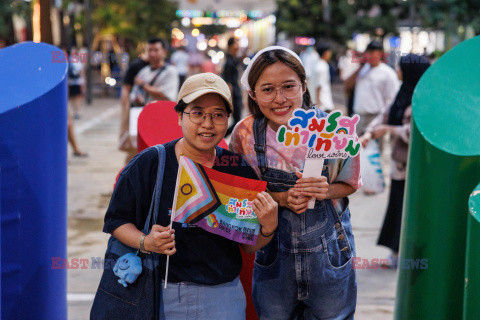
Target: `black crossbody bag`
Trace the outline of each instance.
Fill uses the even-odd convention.
[[[97,291],[95,296],[90,315],[90,320],[109,320],[113,319],[144,320],[155,320],[159,319],[160,300],[162,275],[158,268],[159,264],[159,254],[155,253],[142,255],[142,262],[143,270],[136,280],[131,284],[125,287],[117,281],[120,279],[114,274],[113,268],[119,258],[128,253],[136,253],[137,249],[126,246],[117,239],[111,236],[109,240],[105,256],[104,271]],[[152,226],[157,220],[165,166],[165,149],[163,145],[158,145],[154,147],[158,152],[159,161],[156,182],[147,218],[142,232],[147,235],[150,231]]]

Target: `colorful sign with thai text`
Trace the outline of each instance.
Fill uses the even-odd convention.
[[[356,137],[356,126],[360,118],[358,115],[351,117],[345,116],[339,111],[335,111],[331,113],[326,117],[318,118],[314,109],[308,110],[300,109],[296,109],[293,114],[288,123],[290,129],[284,125],[280,126],[277,132],[277,140],[287,147],[308,146],[309,150],[307,154],[307,159],[327,159],[355,157],[359,154],[360,148],[360,143]]]

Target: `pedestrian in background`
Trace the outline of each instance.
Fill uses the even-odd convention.
[[[202,53],[197,50],[190,52],[188,64],[189,66],[189,73],[190,75],[194,75],[202,72],[202,64],[204,60],[204,57]]]
[[[209,53],[205,53],[204,58],[204,60],[202,64],[202,72],[204,73],[208,73],[206,72],[217,74],[216,67],[216,66],[212,61],[212,60],[208,54]]]
[[[345,84],[348,78],[354,74],[360,67],[361,63],[353,61],[354,54],[353,49],[347,48],[345,54],[340,57],[338,63],[339,75],[340,79],[344,84],[344,90],[347,103],[347,110],[348,116],[353,116],[353,100],[354,92],[355,88],[348,88]]]
[[[75,133],[74,126],[74,121],[72,113],[70,108],[69,107],[67,118],[68,141],[69,142],[73,152],[72,153],[73,156],[79,158],[84,158],[88,157],[88,153],[81,151],[81,150],[78,146]]]
[[[316,87],[316,83],[317,81],[315,71],[315,67],[317,62],[320,58],[317,52],[313,46],[308,46],[300,55],[306,74],[307,84],[311,97],[312,104],[317,104]]]
[[[311,109],[310,94],[306,86],[306,73],[299,56],[284,47],[274,46],[262,50],[253,58],[242,77],[242,84],[249,94],[248,106],[252,115],[239,122],[233,132],[229,149],[244,156],[260,177],[268,183],[267,187],[273,199],[279,203],[279,225],[271,242],[256,254],[253,281],[253,300],[260,320],[295,319],[297,307],[304,306],[304,319],[352,319],[355,311],[357,290],[355,270],[352,266],[352,258],[356,255],[347,196],[355,192],[361,185],[359,157],[343,159],[327,159],[320,178],[301,178],[308,147],[285,148],[276,138],[276,132],[281,125],[286,125],[297,108]],[[316,199],[314,209],[307,209],[307,204],[312,197]],[[327,117],[326,113],[315,107],[317,117]]]
[[[388,267],[397,268],[401,227],[403,204],[408,152],[408,148],[410,139],[411,106],[414,89],[421,77],[431,64],[425,56],[419,56],[414,54],[410,54],[401,58],[400,63],[400,72],[403,82],[393,104],[381,115],[375,119],[371,127],[367,128],[367,133],[361,137],[362,144],[366,145],[370,139],[378,139],[387,133],[393,137],[392,141],[391,168],[391,183],[389,201],[383,224],[377,244],[388,247],[392,250],[392,254],[389,258],[389,262]]]
[[[317,45],[317,52],[320,57],[317,61],[315,65],[315,86],[317,101],[317,107],[326,112],[330,112],[334,109],[334,105],[332,97],[331,84],[330,69],[329,62],[332,56],[332,51],[330,45],[325,43],[321,43]]]
[[[68,63],[68,90],[69,98],[67,118],[68,141],[72,148],[72,156],[80,158],[84,158],[88,157],[88,154],[82,151],[78,146],[74,128],[74,119],[80,119],[79,110],[80,102],[82,98],[82,94],[84,82],[84,72],[83,65],[76,48],[73,48],[69,51],[67,51]]]
[[[148,42],[147,48],[148,54],[149,65],[141,69],[134,80],[134,87],[130,96],[132,103],[137,106],[143,106],[152,101],[159,100],[165,100],[174,101],[178,92],[179,76],[176,68],[165,61],[168,50],[168,46],[165,40],[158,38],[151,38]]]
[[[178,91],[179,79],[177,69],[173,66],[165,61],[168,49],[167,44],[163,39],[157,38],[152,38],[148,41],[147,48],[149,65],[142,68],[134,79],[134,85],[129,97],[130,101],[130,111],[134,107],[142,107],[151,102],[158,100],[165,100],[174,101]],[[133,147],[132,150],[137,148],[137,134],[133,132],[129,126],[130,138]],[[137,119],[132,119],[134,114],[138,116],[139,113],[132,113],[131,111],[129,124]],[[136,154],[134,153],[129,156]]]
[[[368,44],[361,62],[365,62],[363,66],[352,75],[347,81],[347,88],[351,89],[355,88],[353,104],[353,113],[360,115],[360,120],[357,125],[357,133],[359,136],[364,134],[371,121],[384,111],[394,100],[400,85],[396,72],[389,66],[382,62],[384,57],[383,46],[381,42],[373,41]]]
[[[188,64],[190,57],[188,53],[186,51],[184,46],[180,46],[170,57],[170,61],[177,69],[179,77],[179,87],[181,87],[187,76],[188,72]]]
[[[120,127],[119,150],[127,152],[125,163],[129,162],[137,152],[136,144],[132,142],[132,138],[129,133],[130,105],[130,99],[129,97],[134,83],[134,79],[140,70],[149,64],[148,62],[147,45],[144,41],[137,45],[136,52],[137,56],[129,65],[123,80],[121,99],[121,122]]]
[[[73,114],[73,118],[77,120],[80,119],[80,113],[79,113],[82,96],[83,87],[85,82],[84,77],[84,67],[79,54],[76,48],[72,47],[68,54],[68,78],[69,98],[72,108]]]
[[[239,83],[239,73],[238,69],[239,65],[239,61],[237,57],[239,50],[239,44],[238,39],[232,37],[228,39],[227,46],[226,61],[221,75],[228,85],[231,91],[234,107],[234,111],[232,115],[233,119],[233,123],[228,129],[226,135],[230,135],[233,130],[234,126],[241,120],[241,117],[243,106],[241,91]]]

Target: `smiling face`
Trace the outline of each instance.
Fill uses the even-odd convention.
[[[282,85],[286,85],[294,83],[300,84],[302,83],[297,73],[285,64],[281,62],[277,62],[267,67],[266,67],[259,77],[254,88],[254,93],[251,93],[251,97],[258,105],[261,112],[269,121],[268,123],[271,128],[276,131],[280,125],[286,125],[294,110],[302,107],[303,99],[303,94],[306,90],[304,85],[300,87],[296,96],[292,98],[286,98],[279,90]],[[277,92],[275,98],[270,102],[266,102],[259,99],[255,93],[261,92],[267,88],[270,88],[275,85]]]
[[[119,263],[118,268],[123,271],[129,269],[131,265],[129,259],[127,258],[123,258]]]
[[[226,107],[226,102],[218,94],[210,93],[200,97],[187,105],[184,111],[185,113],[178,113],[179,120],[179,124],[182,128],[185,143],[187,148],[193,151],[201,153],[212,153],[216,145],[218,145],[225,136],[228,125],[228,120],[223,124],[217,124],[212,121],[212,117],[219,117],[221,114],[228,115]],[[195,123],[191,120],[194,116],[194,113],[203,112],[213,115],[205,115],[205,119],[201,119],[201,123]]]

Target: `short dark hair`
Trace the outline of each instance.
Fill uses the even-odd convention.
[[[227,46],[230,47],[234,44],[237,39],[235,37],[231,37],[228,39]]]
[[[168,49],[168,47],[166,41],[158,37],[153,37],[149,39],[148,40],[148,44],[150,44],[161,43],[163,48],[166,50]]]
[[[189,105],[182,100],[180,100],[174,108],[175,111],[183,113],[186,108]],[[226,110],[229,115],[230,115],[232,111],[228,103],[224,98],[219,95],[222,99],[224,101]]]
[[[178,112],[184,112],[185,108],[186,110],[187,104],[182,100],[180,100],[174,108],[175,111]]]
[[[329,50],[331,50],[331,46],[327,43],[319,43],[316,45],[316,49],[320,57],[322,57],[324,53],[328,51]]]
[[[368,44],[366,50],[364,51],[371,51],[378,50],[383,51],[383,46],[382,42],[374,40],[375,41],[372,41]]]

